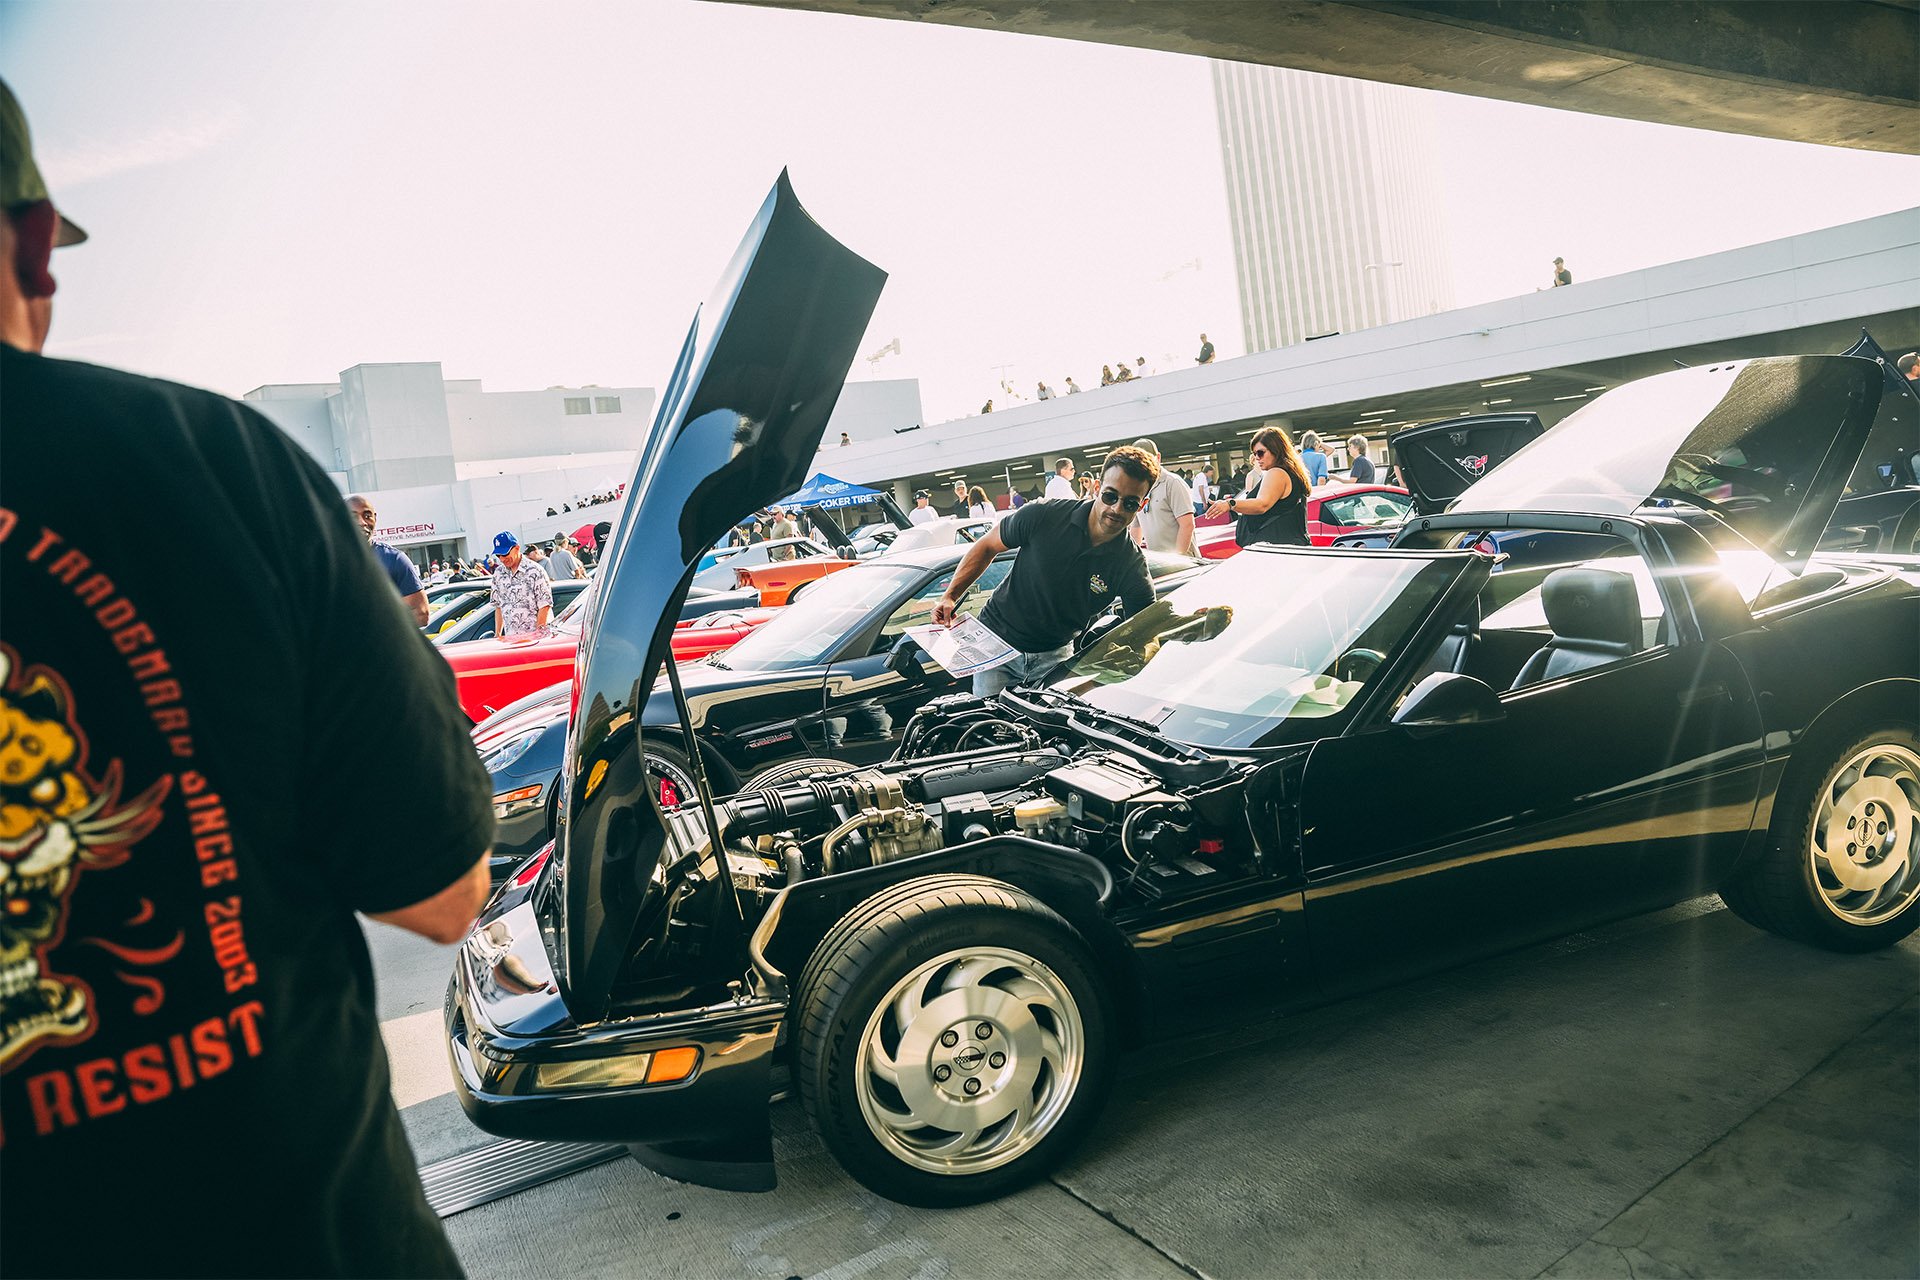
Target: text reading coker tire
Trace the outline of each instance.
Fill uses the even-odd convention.
[[[802,975],[797,1032],[801,1096],[830,1150],[856,1179],[882,1195],[909,1204],[950,1207],[995,1198],[1042,1175],[1075,1145],[1091,1125],[1110,1085],[1112,1056],[1107,1001],[1085,945],[1070,925],[1048,907],[1011,885],[981,877],[956,875],[923,878],[883,891],[849,913],[823,939]]]

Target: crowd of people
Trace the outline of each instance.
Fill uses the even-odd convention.
[[[551,580],[584,578],[596,561],[596,551],[565,534],[550,540],[525,544],[523,553],[529,561],[539,566]],[[433,560],[419,579],[428,586],[449,582],[489,579],[499,566],[500,556],[495,553],[472,558],[459,558],[447,561]],[[516,535],[502,534],[515,539],[515,545],[520,545]]]
[[[734,526],[727,535],[728,546],[746,546],[764,542],[795,538],[802,535],[797,511],[774,506],[759,511]]]
[[[554,516],[617,501],[622,497],[626,486],[624,482],[611,490],[578,496],[570,503],[563,502],[558,511],[550,505],[544,515]]]
[[[1159,370],[1149,364],[1146,356],[1140,355],[1130,361],[1123,359],[1113,364],[1103,365],[1099,385],[1103,387],[1130,382],[1157,374]],[[1078,394],[1082,390],[1073,376],[1067,375],[1059,391],[1043,380],[1036,384],[1035,400],[1045,401],[1066,395]],[[1200,348],[1193,360],[1196,365],[1212,364],[1216,355],[1214,346],[1203,331],[1200,335]],[[1026,399],[1004,378],[1000,385],[1002,395],[1008,399]],[[984,414],[994,412],[994,400],[989,398],[979,412]],[[842,444],[849,443],[843,435]]]

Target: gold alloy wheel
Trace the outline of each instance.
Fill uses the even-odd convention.
[[[1080,1010],[1067,984],[1048,966],[1021,952],[999,948],[966,948],[925,961],[893,985],[866,1022],[855,1067],[855,1093],[870,1132],[889,1153],[914,1168],[946,1176],[976,1174],[1004,1166],[1038,1145],[1065,1116],[1083,1074],[1086,1034]]]
[[[1825,907],[1849,925],[1868,927],[1893,919],[1920,894],[1920,755],[1895,743],[1876,743],[1862,748],[1830,774],[1817,796],[1808,849],[1810,867]]]

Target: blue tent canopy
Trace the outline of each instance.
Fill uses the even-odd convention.
[[[774,505],[784,508],[819,507],[825,509],[835,509],[878,500],[882,496],[880,491],[836,479],[824,473],[817,473],[808,479],[800,490]]]

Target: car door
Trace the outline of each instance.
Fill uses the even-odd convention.
[[[1502,719],[1431,730],[1394,725],[1386,717],[1314,746],[1304,773],[1299,810],[1309,928],[1317,975],[1329,990],[1355,989],[1673,901],[1689,885],[1707,884],[1737,856],[1748,831],[1764,762],[1755,703],[1739,665],[1719,645],[1680,635],[1652,572],[1635,556],[1607,558],[1599,566],[1633,577],[1641,599],[1645,642],[1639,652],[1561,677],[1512,685],[1525,653],[1553,635],[1530,615],[1536,591],[1487,616],[1465,666],[1498,687]],[[1512,593],[1515,574],[1493,577],[1484,595]]]
[[[824,708],[834,739],[831,755],[865,765],[889,758],[910,716],[932,698],[971,688],[971,682],[958,681],[929,659],[922,659],[922,676],[909,678],[895,673],[886,666],[892,647],[908,627],[930,623],[934,608],[951,584],[955,566],[940,570],[888,612],[884,619],[851,640],[848,651],[833,663],[823,688]],[[1011,569],[1014,557],[1008,554],[991,562],[961,602],[960,612],[976,615]]]

